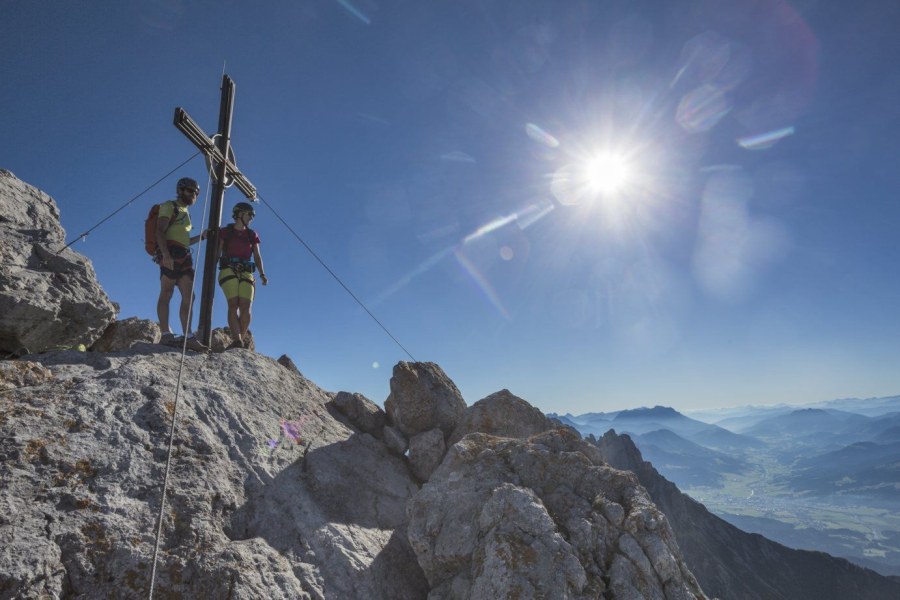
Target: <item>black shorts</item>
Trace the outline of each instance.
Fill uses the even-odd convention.
[[[160,266],[160,277],[166,277],[178,281],[183,277],[187,276],[193,279],[195,273],[192,260],[192,254],[190,249],[175,245],[170,245],[168,249],[173,259],[173,269],[167,269],[161,265],[161,252],[158,252],[155,260]]]

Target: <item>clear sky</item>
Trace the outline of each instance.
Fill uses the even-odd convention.
[[[470,403],[504,387],[546,411],[579,413],[661,404],[682,409],[900,394],[900,36],[900,3],[871,0],[598,1],[538,0],[299,0],[262,2],[161,0],[96,1],[0,0],[0,166],[55,197],[71,240],[189,157],[196,149],[171,125],[175,106],[181,106],[210,134],[217,128],[222,68],[238,83],[232,135],[239,166],[271,204],[417,360],[438,362]],[[394,363],[409,358],[306,251],[263,204],[255,222],[271,285],[258,288],[253,327],[259,350],[274,357],[286,352],[307,376],[326,389],[356,391],[383,403]],[[102,284],[126,317],[154,318],[159,273],[142,248],[143,221],[152,203],[172,198],[177,177],[194,176],[204,188],[193,215],[198,224],[208,187],[204,163],[198,157],[74,246],[93,261]],[[217,295],[215,325],[225,325],[223,298]],[[226,195],[226,215],[241,196],[234,187]]]

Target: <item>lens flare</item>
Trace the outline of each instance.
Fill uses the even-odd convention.
[[[781,140],[794,134],[795,130],[793,126],[789,126],[784,128],[756,135],[739,138],[737,142],[742,148],[750,150],[762,150],[771,148]]]
[[[586,162],[583,175],[586,183],[591,191],[606,194],[612,194],[622,189],[628,182],[631,176],[629,163],[622,156],[612,153],[602,153],[594,156]]]

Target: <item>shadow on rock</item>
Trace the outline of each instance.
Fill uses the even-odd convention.
[[[406,537],[406,503],[417,490],[402,459],[390,454],[383,445],[368,434],[355,434],[345,440],[310,450],[305,456],[285,468],[263,487],[252,486],[253,492],[232,516],[227,535],[234,541],[262,538],[273,548],[291,561],[297,577],[326,597],[421,598],[427,594],[427,583]]]

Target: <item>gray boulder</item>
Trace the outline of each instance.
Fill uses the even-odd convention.
[[[706,597],[682,559],[669,524],[631,473],[616,470],[603,463],[597,450],[568,429],[558,429],[522,441],[472,433],[453,446],[435,472],[408,505],[408,537],[431,587],[428,599],[465,598],[472,600],[493,600],[497,598],[564,598],[693,599]]]
[[[426,362],[413,363],[401,361],[393,368],[393,375],[390,381],[390,393],[385,402],[385,409],[391,423],[401,431],[407,438],[437,428],[443,432],[445,437],[451,434],[466,407],[464,400],[456,386],[437,364]]]
[[[108,326],[102,335],[93,345],[91,349],[96,352],[120,352],[130,349],[134,344],[143,342],[154,344],[159,342],[161,335],[159,325],[154,321],[133,317],[123,320],[115,321]]]
[[[557,428],[557,424],[527,402],[505,389],[485,397],[466,409],[447,442],[452,445],[468,434],[478,432],[500,437],[524,438]]]
[[[392,452],[398,455],[404,455],[407,451],[409,446],[407,438],[395,427],[389,426],[385,426],[382,431],[382,438],[387,448]]]
[[[210,350],[217,353],[224,352],[233,341],[231,336],[229,326],[222,328],[213,328],[211,335]],[[244,339],[245,349],[255,351],[255,342],[251,330],[248,330],[247,335]]]
[[[70,248],[56,254],[66,243],[57,205],[50,196],[21,181],[8,171],[0,170],[0,353],[20,355],[45,351],[49,349],[93,344],[115,318],[117,310],[100,286],[90,261]]]
[[[439,429],[434,429],[429,431],[415,435],[409,441],[409,450],[408,459],[414,475],[421,481],[426,481],[441,462],[444,457],[446,449],[443,432]]]
[[[353,426],[362,432],[367,433],[377,438],[382,438],[386,417],[384,411],[373,402],[361,394],[342,391],[337,393],[331,403]]]

